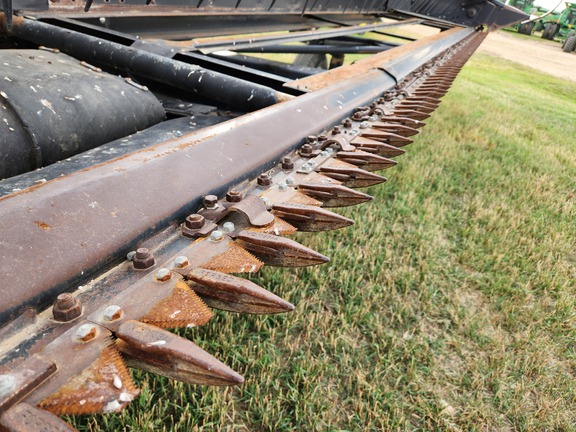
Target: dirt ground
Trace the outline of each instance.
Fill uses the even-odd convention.
[[[478,52],[483,52],[510,60],[546,73],[565,79],[576,81],[576,53],[565,53],[561,48],[561,44],[557,42],[549,41],[534,37],[518,37],[506,31],[491,32],[486,39],[478,49]]]

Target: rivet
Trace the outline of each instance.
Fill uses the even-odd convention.
[[[172,276],[172,274],[170,270],[166,268],[159,268],[155,275],[156,280],[163,282],[170,280]]]
[[[78,328],[76,333],[76,337],[79,341],[86,342],[92,340],[97,336],[98,332],[97,328],[95,325],[89,324],[83,324]]]
[[[215,241],[221,241],[223,238],[223,232],[219,230],[216,230],[212,232],[210,236],[210,240]]]
[[[109,321],[113,321],[117,320],[121,318],[123,314],[123,312],[120,306],[114,305],[108,305],[104,311],[103,316],[104,320]]]
[[[189,265],[189,261],[187,257],[182,255],[181,256],[177,256],[174,260],[174,266],[177,268],[184,268],[188,266]]]
[[[222,227],[224,232],[226,233],[230,233],[234,231],[235,229],[235,225],[233,222],[229,221],[228,221],[224,223]]]

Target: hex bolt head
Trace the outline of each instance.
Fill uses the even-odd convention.
[[[294,163],[291,157],[284,157],[282,160],[282,169],[287,170],[292,170],[294,167]]]
[[[324,152],[323,150],[320,154],[320,156],[324,157],[328,157],[329,155],[329,153],[328,152],[324,150]]]
[[[343,122],[343,127],[346,128],[351,128],[352,126],[352,120],[350,118],[346,118]]]
[[[61,293],[57,298],[53,305],[53,309],[52,309],[54,320],[61,322],[68,322],[73,320],[79,317],[82,313],[82,307],[79,300],[70,293]]]
[[[213,195],[206,195],[203,200],[204,206],[207,209],[214,209],[216,208],[218,204],[218,200],[217,196]]]
[[[98,330],[96,326],[92,324],[83,324],[77,329],[76,336],[77,340],[83,342],[88,342],[94,339],[98,334]]]
[[[301,170],[305,172],[306,173],[310,173],[312,171],[312,167],[307,163],[306,163],[301,166]]]
[[[257,180],[257,184],[260,186],[270,186],[272,183],[272,179],[270,175],[266,173],[264,173],[259,176]]]
[[[240,202],[243,198],[243,197],[242,193],[236,190],[230,190],[226,195],[226,200],[229,202],[235,203]]]
[[[361,122],[361,123],[359,127],[362,129],[366,129],[370,127],[370,126],[369,122],[365,121]]]
[[[222,231],[218,230],[214,230],[210,235],[210,240],[215,241],[220,241],[222,240],[224,235]]]
[[[312,156],[313,148],[310,144],[304,144],[300,149],[300,155],[304,157],[307,157]]]
[[[138,248],[133,258],[133,265],[135,269],[147,269],[151,267],[156,263],[154,257],[147,248]]]
[[[308,163],[308,165],[312,168],[314,168],[316,165],[316,161],[314,160],[310,160]]]
[[[318,140],[317,136],[311,135],[306,138],[306,139],[308,143],[314,143]]]
[[[282,191],[286,191],[288,189],[288,185],[284,182],[280,182],[278,185],[279,190]]]
[[[295,181],[293,177],[288,177],[285,179],[285,183],[289,186],[291,186],[295,185]]]
[[[104,320],[109,321],[115,321],[121,318],[123,314],[123,312],[120,306],[114,305],[108,305],[104,311],[103,316]]]
[[[201,229],[205,224],[205,219],[203,215],[197,214],[192,214],[187,217],[185,221],[185,226],[190,229]]]
[[[182,256],[177,256],[174,260],[174,267],[179,269],[187,267],[190,264],[188,259],[186,256],[180,255]]]
[[[269,208],[271,207],[269,199],[266,197],[260,197],[261,200],[265,205],[267,209],[271,209]]]
[[[341,133],[341,128],[339,126],[335,126],[332,131],[332,135],[336,135]]]
[[[4,396],[11,393],[15,390],[16,384],[16,379],[13,375],[7,374],[3,375],[0,375],[0,397]]]
[[[165,282],[171,279],[172,275],[172,273],[169,269],[165,268],[161,268],[156,272],[155,277],[156,280],[161,282]]]
[[[235,225],[233,222],[229,221],[228,221],[224,223],[222,227],[223,228],[223,232],[228,233],[232,233],[235,229]]]

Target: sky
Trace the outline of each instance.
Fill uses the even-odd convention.
[[[542,6],[548,9],[551,9],[559,4],[559,0],[536,0],[534,5],[541,6]],[[562,1],[557,10],[562,11],[565,7],[565,1]],[[576,1],[576,0],[572,0],[571,3],[575,1]]]

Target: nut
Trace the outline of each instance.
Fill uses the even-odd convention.
[[[270,186],[272,183],[272,179],[270,175],[266,173],[264,173],[259,176],[257,180],[257,184],[260,186]]]
[[[352,126],[352,122],[350,118],[346,118],[343,122],[343,127],[346,128],[351,128]]]
[[[224,223],[222,227],[224,232],[228,233],[232,233],[235,229],[235,225],[233,222],[229,221],[228,221]]]
[[[279,190],[281,191],[285,191],[289,188],[288,187],[286,182],[280,182],[278,185]]]
[[[80,301],[76,298],[70,293],[63,293],[59,295],[54,303],[52,312],[55,320],[61,322],[68,322],[73,320],[79,317],[82,313],[82,307]]]
[[[308,157],[312,156],[313,149],[311,145],[309,144],[303,144],[300,150],[300,155],[303,157]]]
[[[156,263],[154,257],[147,248],[138,248],[133,258],[133,265],[135,269],[147,269],[151,267]]]
[[[235,203],[240,202],[243,198],[243,196],[241,192],[234,190],[230,190],[226,195],[226,199],[228,202],[232,202]]]
[[[208,209],[213,209],[217,208],[218,204],[218,200],[217,196],[213,195],[206,195],[203,200],[205,208]]]
[[[334,126],[333,130],[332,131],[332,135],[336,135],[341,133],[341,128],[338,126]]]
[[[286,185],[291,186],[293,186],[295,183],[295,181],[293,177],[287,177],[285,180]]]
[[[190,229],[201,229],[205,224],[205,219],[203,215],[199,214],[192,214],[187,217],[185,221],[185,226]]]
[[[292,170],[294,167],[294,163],[291,157],[284,157],[282,160],[282,169],[287,170]]]
[[[88,342],[94,339],[98,334],[98,330],[96,326],[92,324],[83,324],[77,329],[76,336],[77,339],[82,342]]]
[[[108,305],[104,311],[103,316],[104,320],[109,321],[113,321],[117,320],[121,318],[123,314],[123,312],[120,306],[114,305]]]
[[[318,139],[317,136],[311,135],[307,137],[307,142],[309,143],[313,143],[317,142]]]

